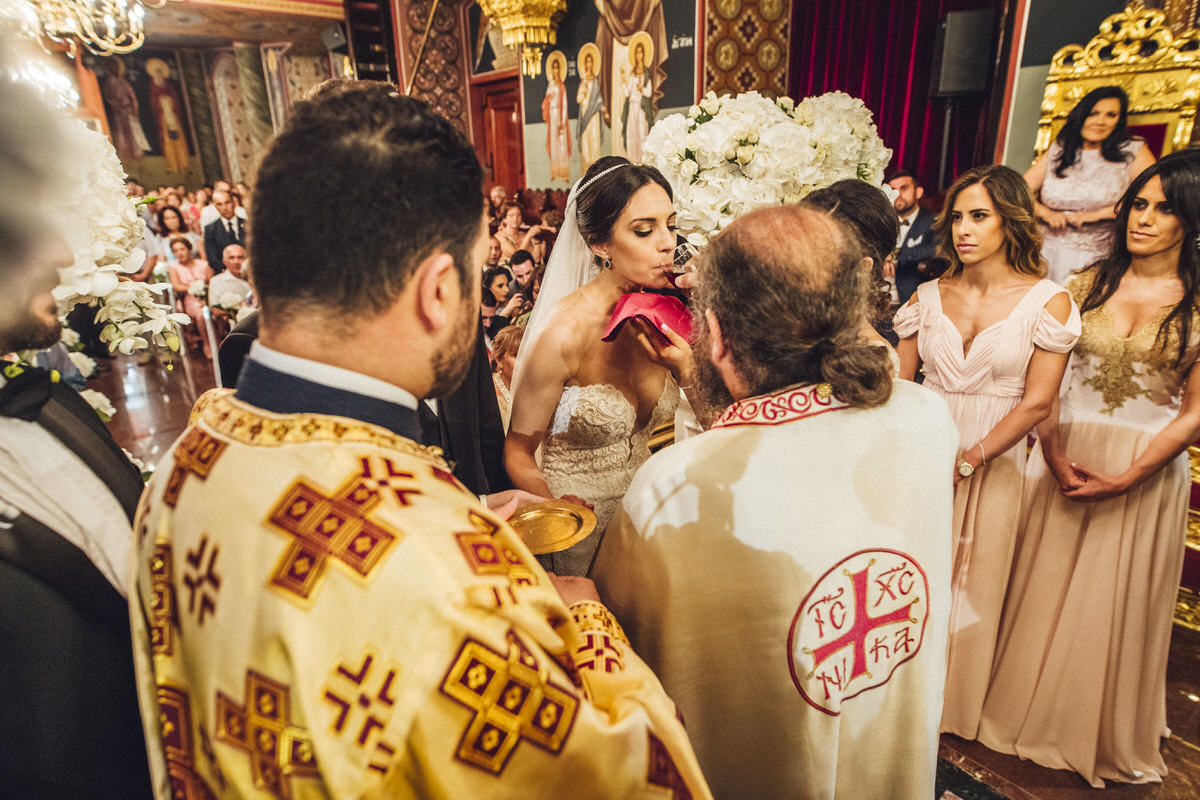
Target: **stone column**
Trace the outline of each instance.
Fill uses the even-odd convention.
[[[243,102],[256,152],[261,155],[273,134],[273,124],[262,65],[261,53],[258,44],[234,43],[234,50]]]

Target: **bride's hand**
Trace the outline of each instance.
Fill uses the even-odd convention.
[[[631,320],[638,330],[637,339],[647,353],[651,361],[669,370],[678,384],[685,383],[685,376],[690,376],[693,370],[694,362],[692,349],[689,342],[665,324],[656,329],[648,322],[640,318]],[[655,331],[659,331],[669,339],[669,344],[665,344]]]

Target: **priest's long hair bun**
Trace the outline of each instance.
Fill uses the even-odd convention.
[[[864,341],[859,334],[866,320],[868,276],[859,239],[834,217],[803,205],[759,210],[736,220],[700,253],[698,285],[693,297],[696,318],[711,310],[719,323],[723,341],[731,353],[735,368],[752,395],[766,394],[799,383],[829,383],[838,398],[858,408],[884,404],[892,392],[892,367],[885,348]],[[701,346],[697,358],[708,356]]]

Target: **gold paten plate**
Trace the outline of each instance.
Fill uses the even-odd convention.
[[[508,523],[514,528],[534,554],[539,555],[562,551],[582,540],[592,533],[596,525],[595,513],[585,507],[561,500],[552,500],[524,507],[508,519]]]

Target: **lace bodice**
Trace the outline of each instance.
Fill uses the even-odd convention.
[[[1121,148],[1126,157],[1126,162],[1113,162],[1105,159],[1100,150],[1080,150],[1077,162],[1065,171],[1065,177],[1059,178],[1055,172],[1055,166],[1062,152],[1061,146],[1056,142],[1051,147],[1040,197],[1042,203],[1053,210],[1066,212],[1087,211],[1113,205],[1120,199],[1130,182],[1129,165],[1144,143],[1131,139]],[[1070,246],[1085,248],[1095,252],[1097,258],[1106,253],[1114,226],[1112,219],[1086,225],[1082,229],[1070,228],[1057,232],[1047,230],[1049,236]]]
[[[623,393],[612,384],[570,385],[564,388],[542,448],[541,467],[550,489],[556,495],[573,494],[595,504],[598,531],[604,529],[629,485],[637,469],[649,456],[649,436],[654,429],[672,419],[678,403],[678,387],[668,375],[661,395],[646,425],[637,430],[636,410]]]

